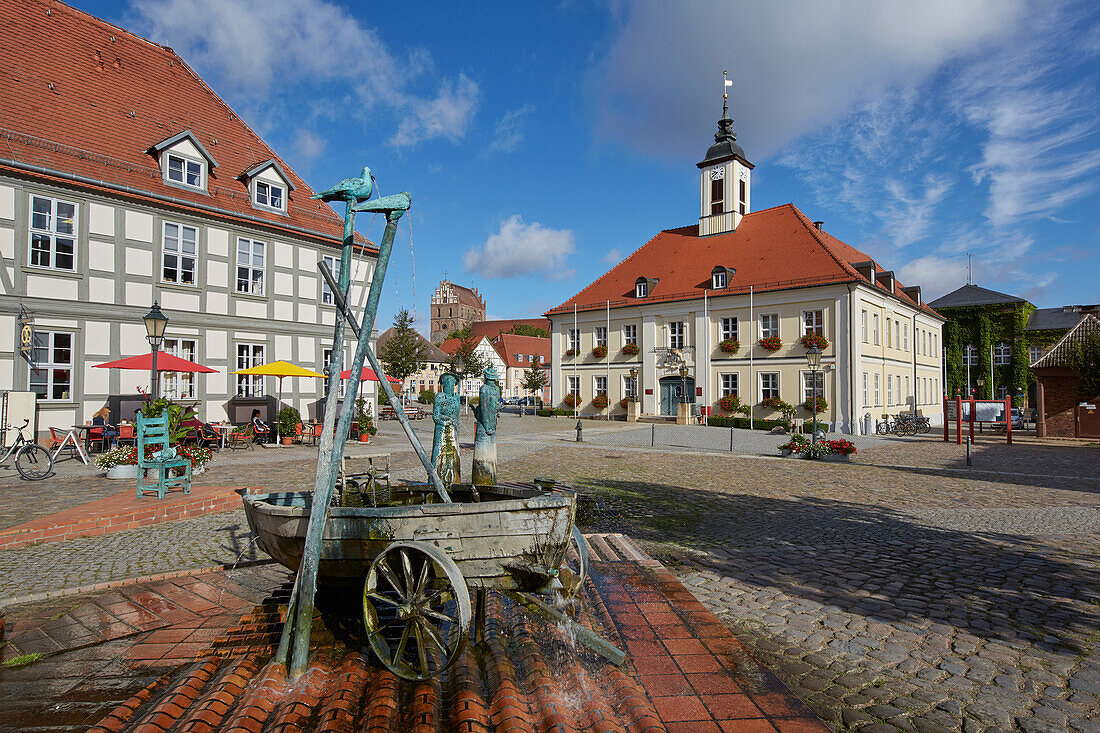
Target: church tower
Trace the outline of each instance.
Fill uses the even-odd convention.
[[[745,157],[744,151],[736,142],[732,119],[728,116],[728,98],[724,93],[723,114],[718,123],[718,132],[714,135],[715,143],[708,150],[704,159],[696,165],[700,170],[700,200],[701,204],[698,233],[701,237],[735,230],[742,217],[750,211],[751,170],[755,167]]]

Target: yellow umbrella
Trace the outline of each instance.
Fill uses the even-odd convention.
[[[326,375],[294,364],[286,361],[281,360],[275,362],[235,371],[234,374],[266,376],[273,376],[279,378],[279,404],[282,400],[282,378],[287,377],[303,377],[326,378]],[[276,435],[278,439],[278,424],[276,419]]]

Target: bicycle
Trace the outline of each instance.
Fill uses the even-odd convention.
[[[21,477],[27,480],[42,480],[52,473],[53,459],[47,450],[39,445],[26,439],[23,434],[23,430],[29,426],[29,419],[25,419],[23,425],[19,427],[17,436],[5,454],[0,460],[0,465],[4,464],[9,458],[14,455],[15,466]],[[12,425],[4,425],[4,431],[12,429]]]

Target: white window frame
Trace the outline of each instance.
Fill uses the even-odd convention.
[[[29,205],[29,236],[27,260],[28,267],[55,270],[61,272],[77,272],[78,262],[77,252],[79,244],[79,206],[74,202],[31,193]],[[49,203],[49,212],[35,212],[35,200]],[[63,267],[56,265],[60,256],[71,256],[72,267]],[[71,216],[57,216],[60,206],[73,207]],[[59,252],[59,245],[65,242],[71,243],[71,254]],[[44,264],[34,261],[36,253],[46,253],[48,262]],[[36,241],[47,245],[47,249],[36,245]],[[40,219],[37,226],[35,218]]]
[[[802,311],[803,328],[803,335],[815,334],[825,336],[824,309],[814,309],[812,310],[806,310]]]
[[[593,396],[601,394],[607,395],[608,393],[607,375],[593,375]]]
[[[70,331],[36,329],[34,336],[34,344],[32,348],[33,360],[37,367],[28,371],[28,389],[39,394],[38,401],[57,403],[74,403],[74,389],[75,359],[76,335]],[[67,336],[68,346],[58,346],[58,336]],[[58,388],[67,385],[68,389],[59,396],[54,395]],[[67,350],[68,354],[68,361],[56,358]],[[40,375],[43,379],[35,381],[35,375]],[[35,384],[42,385],[37,390]],[[44,397],[40,389],[44,390]]]
[[[235,342],[236,370],[246,369],[264,364],[267,344],[251,342]],[[260,375],[244,375],[238,374],[236,384],[236,397],[262,397],[264,392],[264,378]]]
[[[892,331],[891,327],[892,323],[892,319],[888,317],[885,320],[885,324],[886,348],[893,348],[894,340],[892,336]]]
[[[623,327],[623,332],[624,344],[632,344],[637,345],[637,324],[625,324]]]
[[[720,340],[739,340],[739,324],[737,316],[731,317],[723,317],[720,322]]]
[[[267,253],[266,242],[239,236],[237,240],[235,266],[235,293],[263,297],[265,296],[265,288]],[[247,244],[247,251],[244,256],[246,261],[242,262],[241,244]],[[246,288],[242,289],[242,271],[247,272],[247,277],[243,281],[248,284]],[[256,265],[256,245],[260,246],[259,259],[260,264]],[[259,286],[257,291],[255,274],[259,272]]]
[[[870,406],[869,397],[869,376],[868,372],[862,372],[862,403],[864,407]]]
[[[723,373],[719,374],[719,397],[724,397],[730,395],[739,396],[739,373],[733,372],[731,373]]]
[[[993,364],[1002,366],[1011,364],[1011,354],[1012,352],[1011,345],[1006,342],[1002,341],[994,345],[993,354]]]
[[[903,405],[907,404],[908,398],[911,394],[910,389],[910,379],[909,375],[904,375],[904,393],[899,395],[899,404]],[[899,392],[900,390],[900,383],[899,385]]]
[[[1039,359],[1043,354],[1043,347],[1036,345],[1032,345],[1028,347],[1029,357],[1029,364],[1033,363]]]
[[[160,396],[178,400],[187,399],[197,399],[195,374],[191,372],[160,372]],[[162,344],[161,350],[174,356],[193,362],[197,361],[197,340],[187,338],[165,338]]]
[[[894,337],[893,341],[894,345],[894,348],[901,348],[900,333],[900,321],[895,318],[894,321]]]
[[[686,323],[683,321],[669,321],[669,348],[676,349],[683,349],[686,344]]]
[[[971,344],[965,344],[962,350],[962,366],[978,366],[978,351],[976,347]]]
[[[868,343],[868,337],[869,333],[868,328],[868,311],[864,308],[861,312],[861,323],[862,343]]]
[[[902,347],[903,351],[908,352],[909,350],[909,325],[907,322],[903,324],[902,333]]]
[[[874,398],[874,406],[882,406],[881,397],[881,376],[877,371],[873,376]]]
[[[769,314],[762,314],[759,316],[760,322],[760,328],[761,338],[780,337],[780,322],[779,315],[774,313]]]
[[[825,397],[825,382],[823,369],[815,371],[801,371],[802,403],[808,402],[812,397],[813,382],[817,381],[817,397]],[[816,375],[816,379],[813,379],[813,375]]]
[[[725,288],[727,275],[725,271],[720,271],[712,273],[712,288],[716,290],[720,290]]]
[[[627,374],[623,374],[621,379],[622,393],[622,399],[629,399],[633,393],[635,396],[637,387],[636,383],[636,379]]]
[[[568,388],[566,394],[575,394],[580,396],[581,377],[579,376],[568,375],[566,384]]]
[[[635,298],[643,298],[647,297],[648,291],[648,281],[640,281],[636,283],[636,287]]]
[[[287,190],[285,186],[265,180],[255,180],[253,188],[253,201],[254,205],[260,208],[281,212],[285,212],[287,203],[286,194]],[[274,192],[278,192],[278,196],[279,204],[274,204],[269,202],[276,197]]]
[[[197,287],[197,266],[199,233],[196,227],[175,222],[166,221],[162,223],[161,269],[160,282],[192,287]],[[176,273],[175,279],[168,279],[167,274],[168,267],[167,262],[170,257],[177,259],[174,269]],[[174,238],[176,247],[173,251],[169,249],[169,227],[176,229]],[[190,253],[185,252],[186,232],[191,232],[193,249]],[[183,274],[188,271],[183,263],[190,258],[190,282],[184,281]]]
[[[595,346],[602,346],[607,347],[608,343],[608,335],[606,326],[599,325],[594,327],[594,332]]]
[[[341,257],[332,255],[322,255],[322,260],[326,265],[335,279],[339,281],[340,274],[339,270],[341,265]],[[321,281],[321,303],[324,305],[334,305],[335,301],[333,292],[326,281],[322,276]]]
[[[761,402],[770,397],[774,397],[778,398],[780,395],[780,372],[761,372],[759,381],[760,399]],[[765,386],[766,381],[774,381],[774,386]],[[774,395],[768,393],[774,391]]]
[[[580,334],[579,329],[569,328],[567,331],[567,350],[573,350],[577,353],[579,353],[580,345]]]
[[[326,347],[322,349],[322,371],[330,366],[330,361],[334,352],[334,350],[330,347]],[[345,397],[347,384],[348,380],[338,379],[339,387],[339,396],[341,399]],[[342,364],[345,362],[342,359]]]
[[[880,346],[880,317],[878,313],[874,313],[872,316],[872,329],[873,345]]]
[[[886,374],[886,396],[887,402],[885,403],[889,406],[894,404],[894,382],[892,374]]]
[[[190,189],[206,191],[206,162],[172,152],[165,152],[164,177],[165,182]],[[173,160],[180,161],[180,178],[173,177]],[[192,183],[187,180],[192,171],[192,166],[197,170],[198,183]]]

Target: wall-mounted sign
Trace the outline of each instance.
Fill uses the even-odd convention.
[[[36,366],[34,362],[34,319],[33,314],[26,310],[21,303],[17,327],[16,342],[16,348],[18,352],[28,363],[32,369]]]

